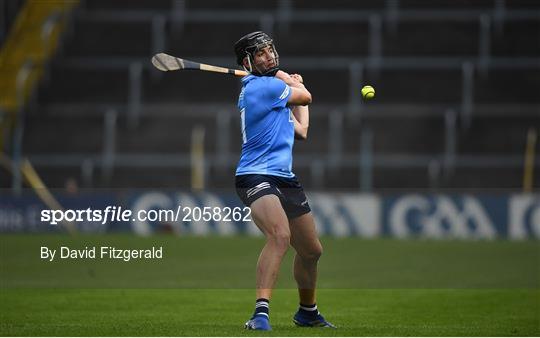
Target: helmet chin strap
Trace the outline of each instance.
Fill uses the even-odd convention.
[[[263,73],[260,71],[256,65],[252,63],[251,58],[252,60],[252,56],[248,53],[246,53],[247,55],[247,59],[249,68],[246,68],[245,64],[243,67],[244,69],[254,75],[259,76],[275,76],[275,74],[279,71],[279,67],[278,66],[270,68]],[[274,61],[277,63],[277,60]],[[255,69],[256,71],[253,70]]]
[[[279,70],[279,67],[274,67],[265,72],[264,76],[270,76],[274,77]]]
[[[248,57],[248,61],[251,71],[250,71],[253,75],[260,76],[271,76],[273,77],[279,70],[279,66],[277,66],[267,69],[264,73],[260,71],[257,65],[251,63],[251,57]],[[253,71],[254,68],[257,71]],[[274,61],[277,63],[277,60]]]

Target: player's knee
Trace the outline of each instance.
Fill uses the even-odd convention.
[[[275,246],[282,251],[286,252],[290,244],[290,232],[289,232],[285,230],[277,230],[268,235],[268,236],[267,240],[273,244]]]
[[[316,249],[315,249],[313,254],[317,261],[318,261],[320,257],[321,257],[323,253],[323,249],[321,244],[319,243]]]
[[[320,258],[323,252],[322,244],[318,243],[314,245],[308,250],[305,250],[301,255],[302,259],[308,261],[313,262],[317,262]]]

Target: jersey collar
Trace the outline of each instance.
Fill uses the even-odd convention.
[[[256,77],[256,76],[252,74],[247,74],[249,75],[244,76],[241,81],[242,81],[243,84],[245,84]]]

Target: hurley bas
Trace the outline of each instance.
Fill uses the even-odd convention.
[[[53,261],[59,252],[59,259],[97,259],[119,259],[127,262],[133,259],[162,259],[163,255],[163,247],[153,247],[149,249],[118,249],[114,247],[105,246],[97,247],[86,247],[83,249],[73,249],[63,246],[58,250],[42,246],[41,251],[40,258],[45,259],[49,261]]]

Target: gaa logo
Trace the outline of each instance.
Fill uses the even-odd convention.
[[[509,238],[516,239],[540,238],[540,195],[530,194],[525,194],[521,195],[514,195],[509,198],[508,206],[509,210]]]
[[[387,216],[388,227],[391,234],[399,238],[416,237],[439,238],[462,238],[491,239],[497,237],[497,217],[490,215],[489,210],[478,197],[468,196],[453,197],[441,195],[435,196],[426,196],[413,194],[401,196],[391,204]]]

